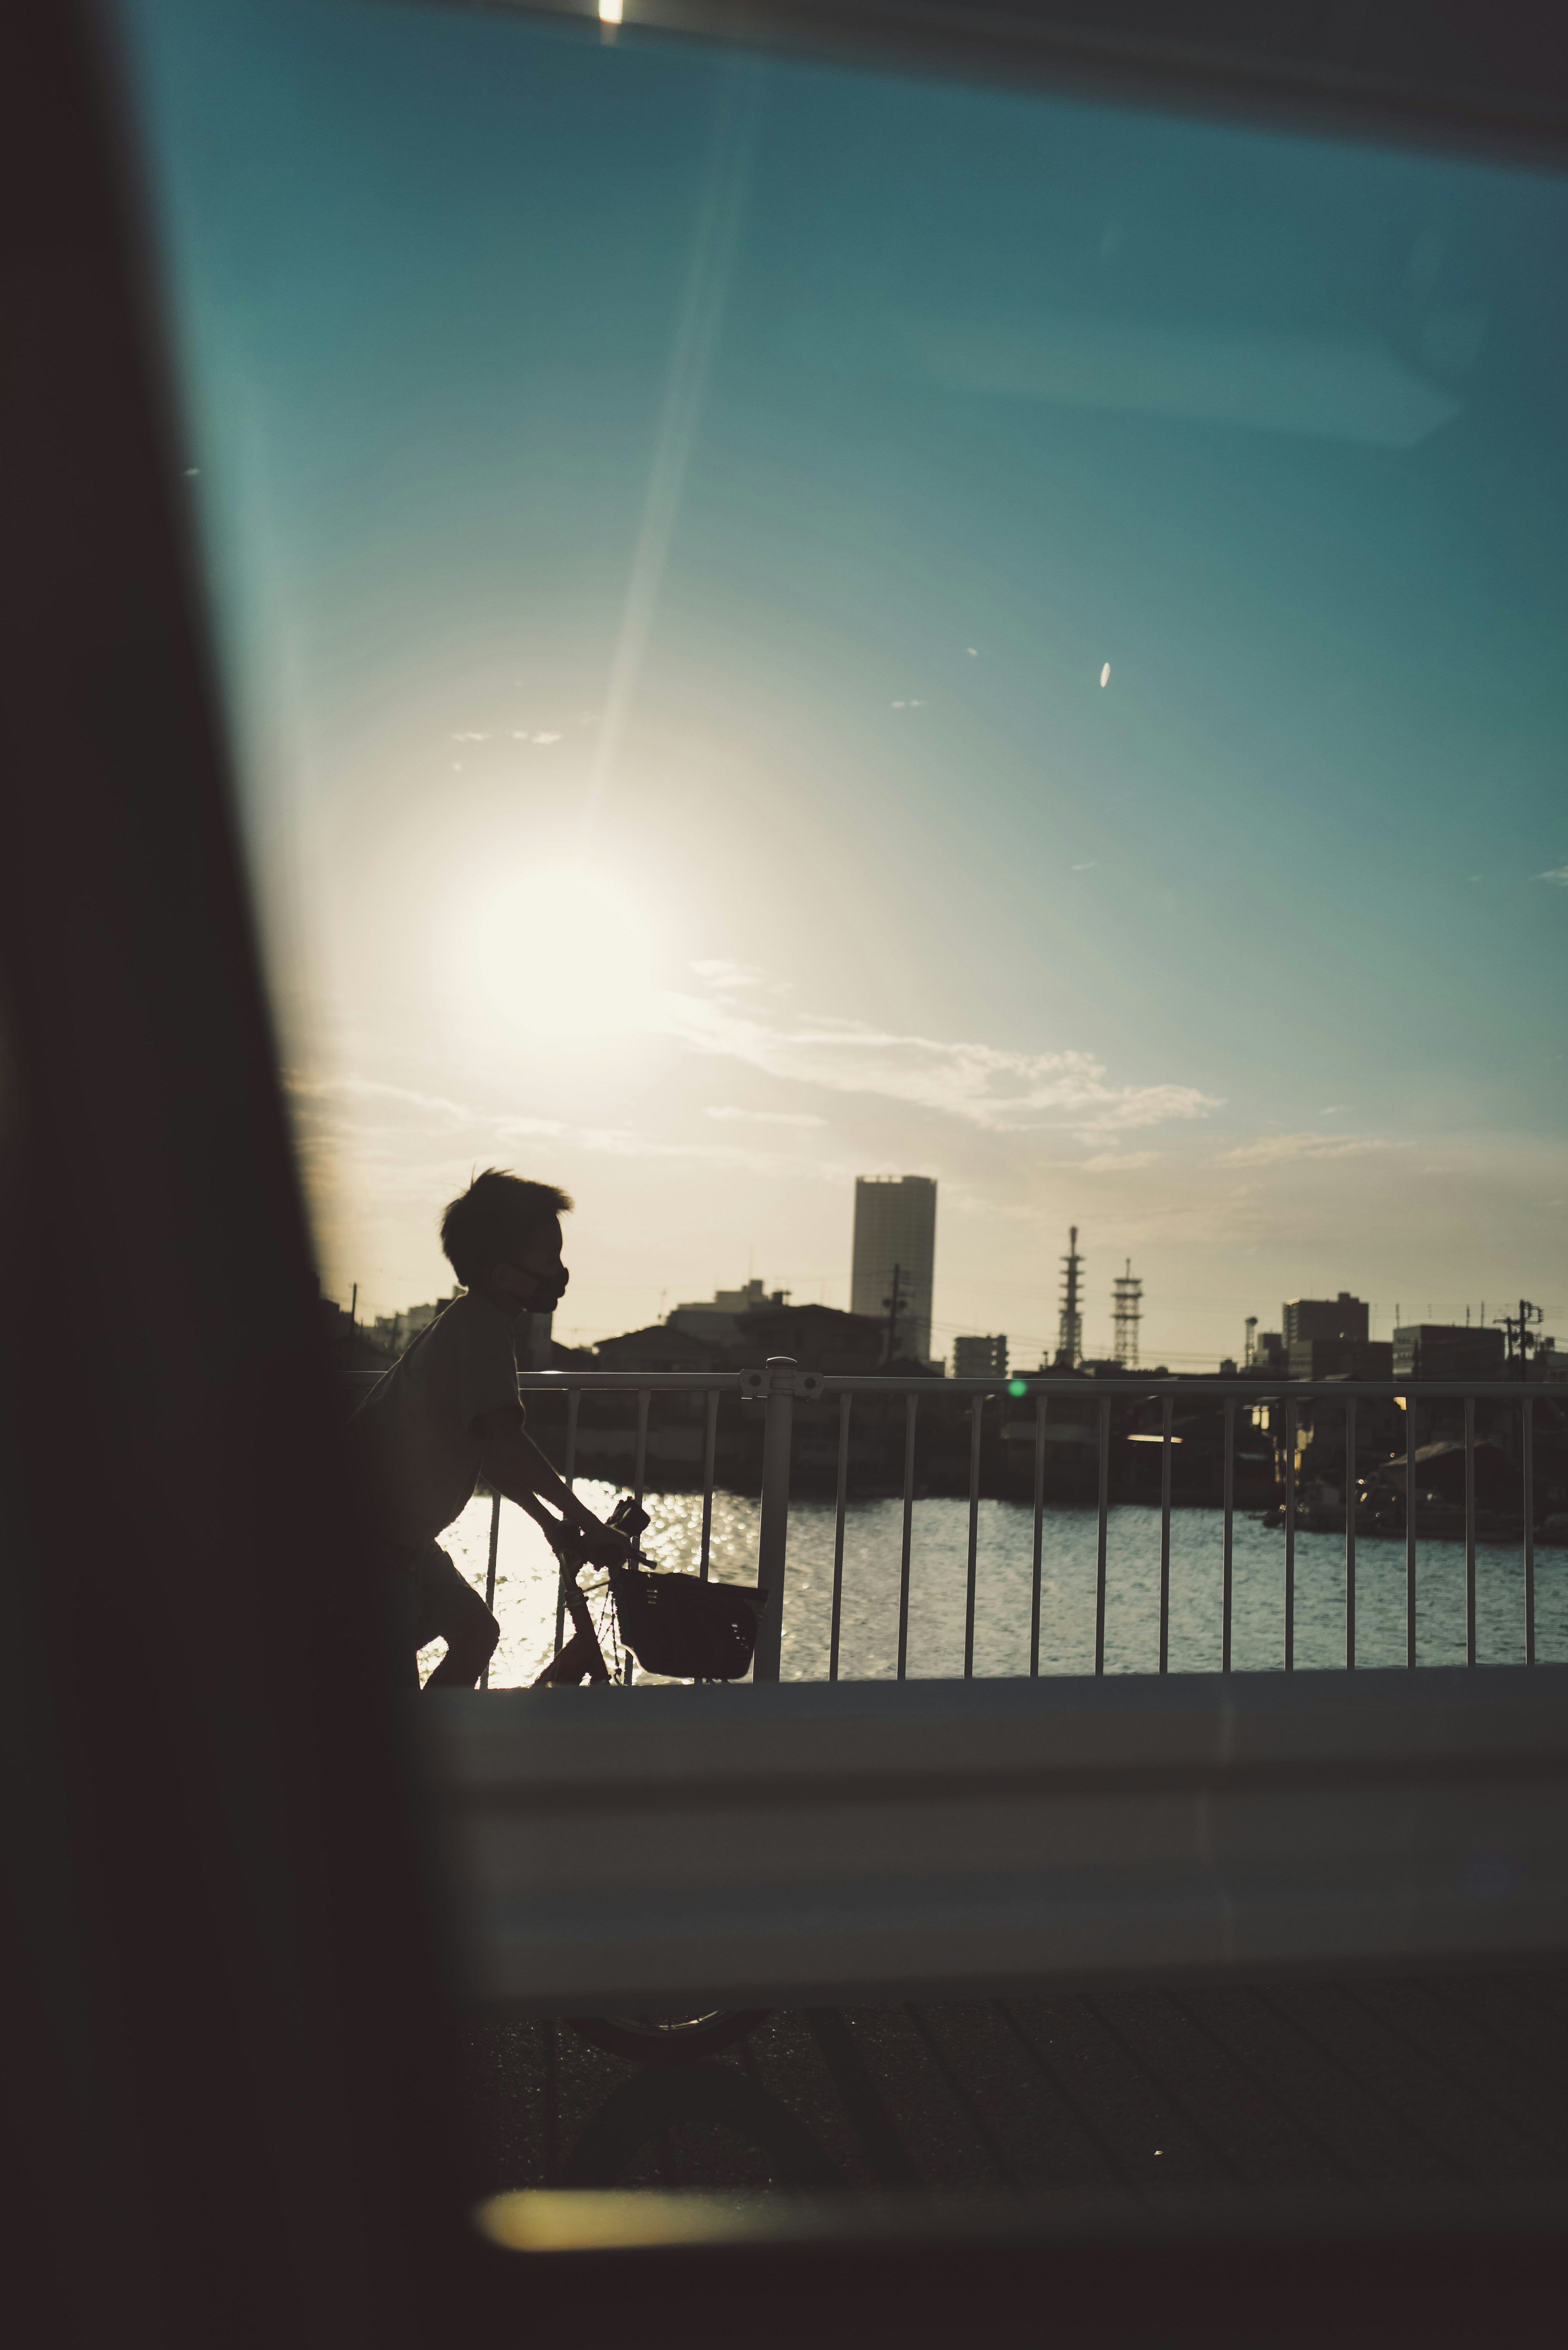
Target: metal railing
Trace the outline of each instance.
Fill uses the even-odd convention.
[[[1169,1669],[1173,1411],[1176,1404],[1220,1405],[1221,1424],[1221,1671],[1231,1670],[1237,1413],[1282,1403],[1285,1412],[1283,1662],[1288,1672],[1295,1664],[1298,1414],[1305,1402],[1343,1410],[1345,1455],[1345,1666],[1356,1667],[1356,1419],[1362,1402],[1402,1403],[1405,1416],[1406,1665],[1417,1667],[1417,1420],[1433,1405],[1459,1402],[1463,1407],[1466,1663],[1476,1664],[1477,1403],[1510,1404],[1520,1411],[1525,1661],[1536,1662],[1533,1447],[1535,1406],[1555,1391],[1539,1381],[1272,1380],[1255,1378],[1102,1380],[1051,1374],[1018,1380],[806,1373],[791,1358],[776,1357],[758,1370],[728,1373],[580,1372],[523,1374],[518,1386],[526,1394],[564,1393],[566,1409],[563,1476],[569,1485],[576,1475],[580,1403],[584,1394],[632,1394],[636,1399],[632,1488],[640,1504],[647,1477],[650,1400],[658,1394],[701,1395],[705,1400],[699,1575],[710,1576],[719,1401],[731,1394],[760,1405],[764,1414],[756,1582],[771,1597],[761,1617],[753,1678],[778,1679],[787,1575],[794,1402],[837,1399],[838,1439],[827,1679],[838,1679],[851,1421],[857,1400],[901,1396],[905,1401],[896,1678],[907,1678],[919,1404],[969,1398],[970,1461],[963,1678],[973,1678],[983,1415],[987,1400],[1033,1401],[1034,1420],[1029,1674],[1039,1674],[1048,1416],[1054,1403],[1092,1404],[1097,1447],[1094,1672],[1105,1674],[1113,1409],[1158,1401],[1161,1411],[1158,1672]],[[492,1518],[488,1596],[493,1603],[500,1514],[498,1499]],[[556,1613],[556,1646],[564,1630],[564,1600]]]

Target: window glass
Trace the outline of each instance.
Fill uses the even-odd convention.
[[[815,67],[500,15],[320,0],[131,0],[125,13],[168,257],[192,496],[209,565],[280,1035],[327,1288],[370,1316],[444,1292],[434,1216],[475,1164],[513,1164],[578,1193],[577,1269],[556,1336],[590,1341],[748,1278],[846,1306],[851,1178],[880,1168],[927,1171],[941,1182],[935,1336],[1008,1329],[1015,1366],[1051,1346],[1068,1222],[1091,1254],[1088,1351],[1104,1351],[1113,1275],[1130,1253],[1145,1281],[1144,1359],[1211,1367],[1280,1297],[1351,1291],[1373,1302],[1373,1334],[1550,1287],[1561,1270],[1564,1065],[1558,1014],[1568,876],[1562,776],[1568,608],[1563,185],[1542,172],[863,69]]]

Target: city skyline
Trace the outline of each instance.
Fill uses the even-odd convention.
[[[807,64],[763,64],[480,15],[363,10],[340,0],[133,0],[128,17],[148,113],[189,432],[186,471],[213,592],[277,1032],[324,1283],[375,1314],[443,1291],[439,1210],[486,1163],[559,1180],[578,1199],[562,1336],[598,1337],[743,1277],[848,1304],[848,1188],[869,1167],[919,1171],[942,1187],[934,1327],[1051,1345],[1063,1232],[1083,1232],[1087,1350],[1107,1346],[1112,1273],[1131,1256],[1146,1284],[1145,1357],[1218,1360],[1271,1297],[1354,1289],[1384,1314],[1428,1291],[1563,1298],[1568,1110],[1555,1015],[1568,898],[1561,785],[1568,489],[1552,452],[1568,377],[1563,325],[1540,299],[1568,230],[1568,192],[1531,172]]]
[[[1273,1318],[1280,1327],[1271,1334],[1265,1317],[1254,1312],[1243,1317],[1241,1344],[1220,1347],[1220,1357],[1245,1362],[1251,1343],[1272,1336],[1287,1351],[1296,1336],[1294,1311],[1303,1306],[1323,1315],[1336,1305],[1353,1310],[1360,1336],[1373,1343],[1389,1343],[1400,1330],[1426,1325],[1449,1328],[1471,1327],[1496,1330],[1500,1346],[1518,1301],[1491,1301],[1501,1310],[1489,1314],[1487,1301],[1395,1300],[1391,1305],[1342,1290],[1282,1299]],[[671,1297],[670,1284],[661,1287],[659,1307],[651,1315],[634,1316],[628,1329],[669,1319],[698,1333],[711,1324],[728,1325],[749,1305],[763,1306],[782,1295],[793,1303],[818,1303],[886,1320],[885,1311],[853,1304],[854,1271],[837,1282],[819,1279],[804,1293],[749,1272],[745,1285],[715,1284],[709,1298]],[[1142,1319],[1142,1284],[1128,1265],[1114,1278],[1103,1320],[1108,1334],[1105,1346],[1095,1343],[1096,1317],[1081,1302],[1093,1297],[1085,1281],[1080,1289],[1080,1319],[1085,1333],[1081,1351],[1084,1361],[1118,1360],[1117,1307],[1130,1283],[1137,1291],[1138,1320]],[[1011,1331],[1003,1342],[1012,1350],[1014,1368],[1048,1367],[1060,1347],[1061,1315],[1059,1312],[1054,1339],[1031,1332]],[[956,1343],[992,1344],[996,1336],[964,1325],[930,1325],[933,1357],[952,1363]],[[441,1287],[432,1297],[404,1301],[401,1305],[362,1317],[367,1326],[379,1318],[419,1326],[419,1319],[459,1293]],[[553,1317],[555,1339],[576,1347],[626,1334],[620,1327],[591,1335],[558,1311]],[[1191,1367],[1185,1350],[1149,1350],[1140,1342],[1142,1368],[1150,1368],[1158,1353],[1173,1358],[1176,1368]],[[841,1301],[828,1292],[847,1289],[851,1297]],[[883,1184],[902,1180],[885,1176],[874,1180]],[[866,1180],[857,1178],[857,1201]],[[1552,1313],[1546,1309],[1542,1328],[1552,1322]],[[1087,1263],[1085,1251],[1077,1251],[1079,1264]]]

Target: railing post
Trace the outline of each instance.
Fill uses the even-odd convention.
[[[493,1614],[497,1575],[498,1545],[502,1496],[497,1490],[493,1494],[490,1526],[485,1596],[486,1607]],[[480,1676],[480,1688],[488,1690],[491,1659],[487,1657]],[[557,1638],[556,1647],[561,1645]]]
[[[1535,1665],[1535,1592],[1533,1521],[1534,1503],[1532,1400],[1527,1394],[1522,1400],[1521,1456],[1523,1484],[1523,1558],[1525,1612],[1526,1664]]]
[[[759,1534],[758,1587],[769,1595],[760,1615],[753,1672],[753,1681],[777,1681],[780,1672],[782,1626],[786,1565],[795,1359],[788,1357],[768,1357]]]

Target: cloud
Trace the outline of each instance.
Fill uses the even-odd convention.
[[[625,1128],[582,1129],[573,1138],[577,1146],[589,1151],[621,1159],[692,1161],[753,1174],[784,1173],[794,1180],[807,1175],[843,1185],[847,1180],[847,1170],[835,1163],[805,1160],[731,1144],[669,1142]]]
[[[427,1133],[452,1128],[476,1129],[503,1142],[538,1137],[561,1138],[569,1130],[561,1120],[483,1111],[467,1104],[387,1082],[350,1077],[308,1078],[296,1072],[285,1072],[282,1080],[284,1092],[319,1125],[352,1120],[352,1132],[360,1137],[383,1137],[414,1124]],[[368,1118],[363,1107],[375,1105],[410,1116]]]
[[[457,742],[479,743],[491,739],[488,733],[473,731],[462,731],[454,733],[452,739]]]
[[[1137,1151],[1123,1154],[1104,1152],[1077,1162],[1076,1166],[1081,1171],[1101,1172],[1135,1170],[1156,1162],[1160,1154],[1153,1151]]]
[[[616,1158],[694,1159],[756,1173],[780,1170],[845,1180],[845,1170],[734,1143],[665,1141],[625,1128],[581,1128],[558,1119],[483,1111],[462,1103],[387,1082],[353,1078],[311,1078],[286,1071],[283,1089],[300,1107],[301,1119],[315,1130],[298,1135],[298,1148],[308,1156],[339,1149],[346,1139],[370,1153],[400,1149],[412,1128],[421,1144],[445,1154],[457,1143],[465,1158],[472,1149],[479,1164],[488,1153],[514,1143],[542,1138]],[[815,1129],[827,1122],[809,1114],[762,1113],[722,1107],[708,1113],[717,1118]],[[412,1115],[377,1119],[363,1113],[371,1103]],[[431,1180],[427,1167],[411,1170],[417,1183]]]
[[[536,1137],[558,1138],[566,1134],[568,1129],[563,1122],[542,1118],[504,1117],[491,1121],[497,1135],[505,1140]]]
[[[709,1107],[705,1115],[716,1120],[804,1128],[820,1128],[828,1122],[815,1114],[756,1111],[731,1106]]]
[[[726,959],[709,959],[691,962],[689,968],[714,990],[759,986],[763,975],[759,968],[741,964]]]
[[[1092,860],[1083,863],[1076,863],[1071,866],[1071,870],[1075,872],[1081,872],[1095,869],[1096,860]]]
[[[730,1002],[673,993],[659,998],[654,1024],[691,1052],[740,1061],[783,1078],[842,1093],[869,1095],[917,1105],[995,1133],[1061,1127],[1090,1143],[1166,1120],[1201,1118],[1220,1103],[1189,1086],[1116,1086],[1108,1082],[1106,1069],[1090,1053],[1072,1050],[1030,1055],[971,1042],[949,1042],[888,1032],[857,1020],[811,1016],[790,1027],[772,1025]],[[715,987],[732,986],[731,966],[720,966]]]
[[[463,1123],[483,1122],[483,1115],[458,1102],[384,1082],[349,1077],[308,1078],[296,1072],[284,1071],[281,1081],[284,1093],[297,1100],[323,1104],[342,1097],[395,1103]]]
[[[1568,888],[1568,864],[1557,868],[1550,869],[1540,874],[1537,878],[1558,886]]]
[[[1219,1166],[1269,1165],[1303,1159],[1338,1159],[1384,1150],[1394,1146],[1376,1138],[1326,1136],[1314,1133],[1293,1133],[1267,1137],[1219,1155],[1212,1163]]]

